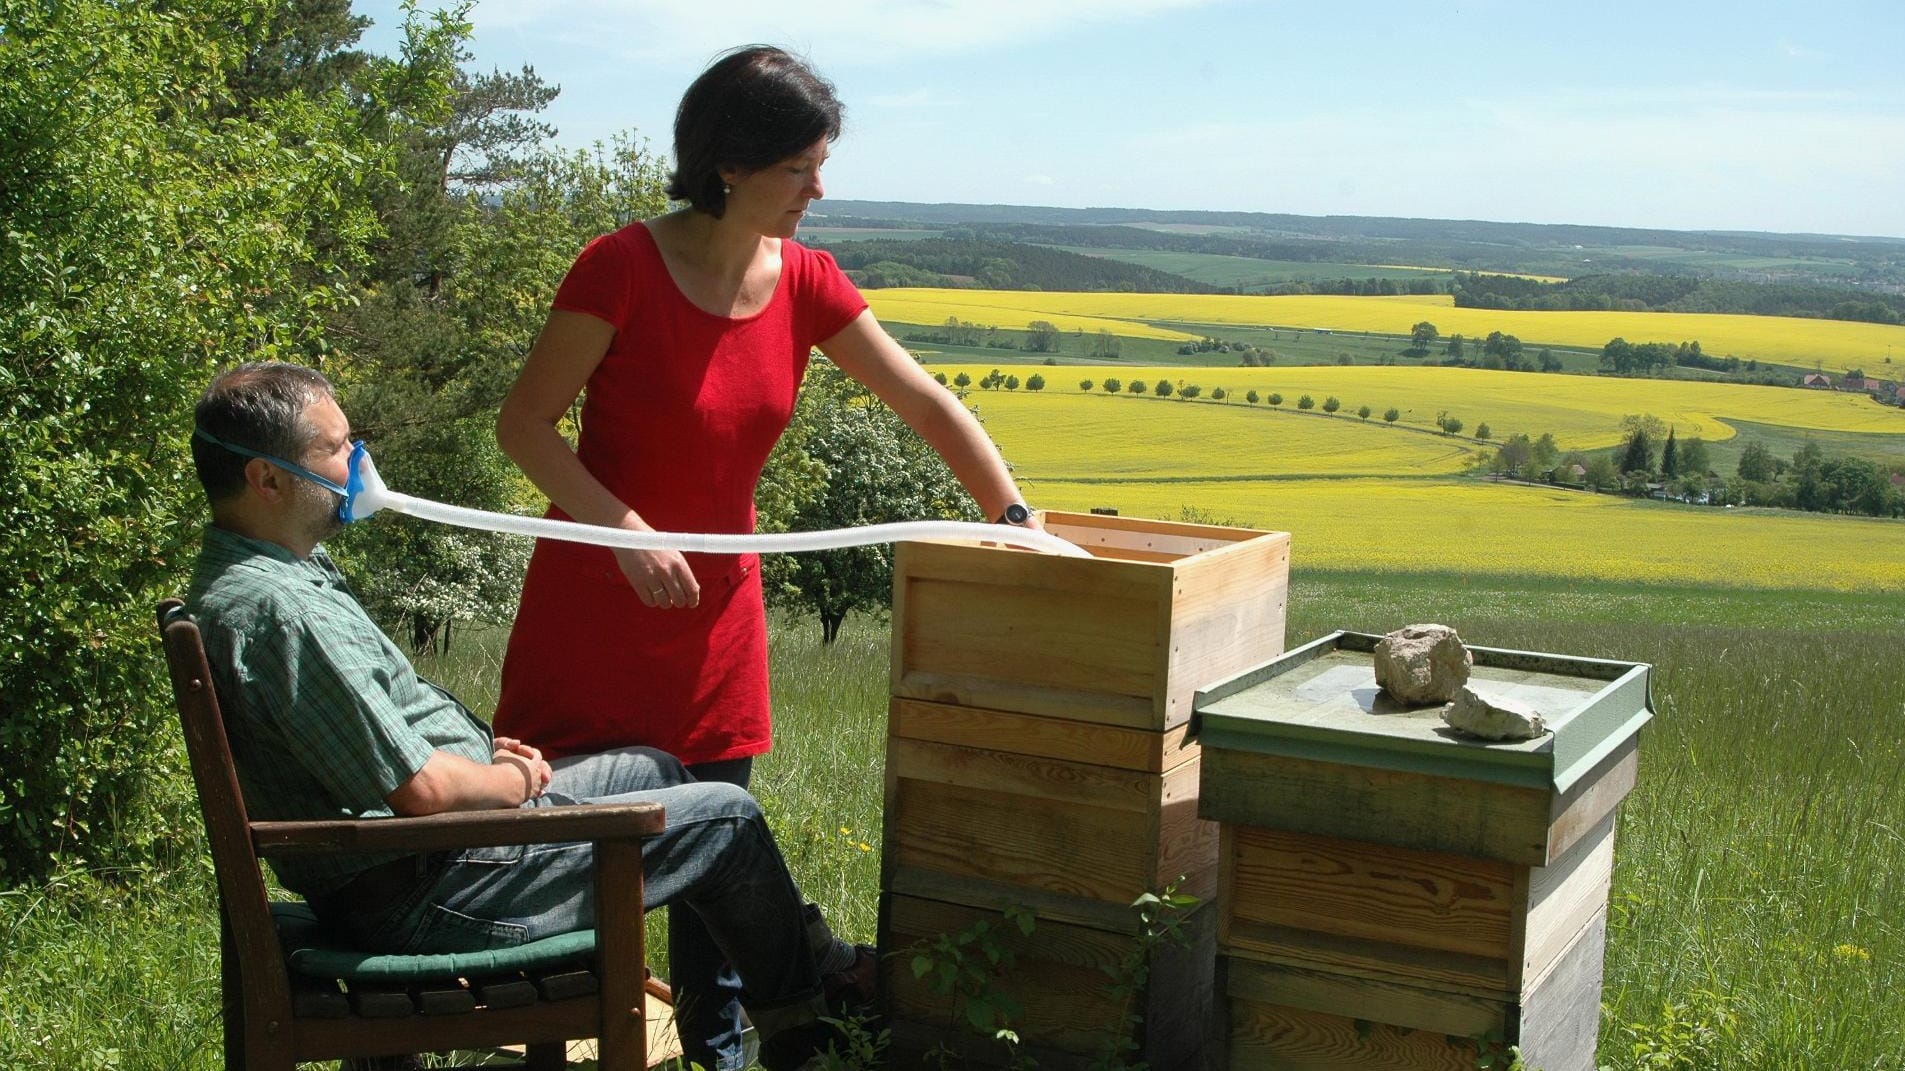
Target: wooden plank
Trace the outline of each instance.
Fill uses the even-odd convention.
[[[1188,1054],[1202,1048],[1212,995],[1210,977],[1214,912],[1208,906],[1194,909],[1183,925],[1191,940],[1185,945],[1158,945],[1151,951],[1149,984],[1126,1005],[1114,1001],[1109,991],[1112,980],[1129,970],[1129,958],[1140,946],[1136,932],[1112,933],[1040,917],[1029,936],[1006,924],[994,911],[890,893],[882,902],[882,947],[903,950],[967,929],[983,919],[1007,928],[994,943],[1011,951],[1015,963],[991,984],[1021,1000],[1025,1014],[1012,1025],[1026,1044],[1087,1059],[1104,1052],[1109,1030],[1123,1025],[1138,1046],[1138,1057],[1154,1067],[1184,1066]],[[883,957],[881,986],[886,1016],[897,1032],[904,1023],[940,1031],[949,1041],[954,1034],[954,1002],[912,974],[910,953]],[[1135,1029],[1128,1024],[1133,1013],[1141,1020]]]
[[[1287,534],[1263,537],[1199,560],[1195,568],[1178,569],[1168,640],[1169,653],[1163,725],[1188,724],[1197,690],[1271,660],[1283,652],[1288,591],[1289,541]]]
[[[1478,1048],[1473,1040],[1357,1019],[1351,1017],[1232,998],[1229,1002],[1228,1071],[1476,1071]]]
[[[900,779],[942,784],[1018,797],[1015,805],[1027,809],[1027,821],[1046,800],[1141,814],[1157,810],[1161,775],[986,749],[955,746],[899,737],[888,737],[886,763]]]
[[[1255,959],[1305,969],[1420,986],[1505,1001],[1513,1000],[1516,992],[1513,963],[1497,958],[1466,955],[1386,942],[1372,941],[1248,921],[1232,922],[1223,952],[1234,957]]]
[[[1605,951],[1605,910],[1596,916],[1523,1001],[1515,1040],[1522,1048],[1526,1065],[1544,1071],[1595,1071]]]
[[[1045,588],[982,582],[974,578],[946,581],[905,576],[907,617],[894,619],[895,696],[1151,729],[1164,728],[1157,712],[1159,630],[1167,594],[1154,590],[1147,599],[1083,593],[1057,593]],[[1168,570],[1158,570],[1158,586],[1168,585]]]
[[[1507,1001],[1337,973],[1303,969],[1244,958],[1224,956],[1218,972],[1224,997],[1348,1016],[1419,1030],[1468,1037],[1505,1032],[1511,1007]]]
[[[1199,745],[1188,737],[1188,726],[1158,732],[1019,713],[905,699],[893,699],[889,706],[888,731],[891,736],[970,747],[980,747],[1028,755],[1156,773],[1175,768],[1199,755]]]
[[[1592,833],[1602,821],[1612,815],[1620,801],[1630,793],[1636,784],[1638,763],[1638,735],[1629,738],[1563,795],[1552,802],[1547,862],[1559,859],[1580,839]]]
[[[1501,961],[1505,970],[1514,953],[1512,942],[1521,905],[1517,902],[1517,868],[1497,861],[1253,827],[1236,828],[1231,842],[1236,856],[1227,900],[1234,922],[1292,928],[1322,934]]]
[[[1546,863],[1550,793],[1517,786],[1207,747],[1201,755],[1200,815],[1214,820],[1492,859],[1532,866]]]
[[[893,865],[986,879],[1077,897],[1127,904],[1148,887],[1155,869],[1157,845],[1141,843],[1145,826],[1128,812],[1061,801],[1041,801],[1036,808],[1027,808],[1025,798],[899,777],[894,794],[899,806],[887,812],[889,858]]]
[[[1526,914],[1521,943],[1522,978],[1524,986],[1534,985],[1607,907],[1613,866],[1615,815],[1610,812],[1562,858],[1547,866],[1527,870]]]
[[[1129,906],[1130,898],[1122,901],[1088,899],[989,879],[950,874],[908,866],[891,866],[886,868],[881,891],[939,900],[998,911],[1009,906],[1031,908],[1038,916],[1116,933],[1135,932],[1135,918]]]
[[[1157,815],[1159,852],[1153,887],[1162,889],[1178,881],[1178,892],[1207,902],[1216,897],[1219,842],[1219,824],[1198,817],[1198,796],[1201,768],[1194,758],[1161,776],[1162,788]]]
[[[1163,553],[1181,557],[1206,554],[1269,535],[1282,535],[1258,530],[1141,518],[1043,511],[1039,517],[1046,530],[1095,553],[1100,551],[1122,555],[1137,552]]]

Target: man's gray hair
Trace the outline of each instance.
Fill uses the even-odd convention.
[[[317,400],[335,397],[333,386],[321,372],[305,366],[276,361],[245,363],[217,374],[200,397],[195,410],[195,426],[223,441],[299,464],[317,431],[303,416]],[[195,435],[190,442],[196,470],[210,502],[216,503],[238,494],[245,487],[244,467],[250,459]]]

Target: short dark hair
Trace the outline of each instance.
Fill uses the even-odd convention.
[[[317,431],[303,416],[317,400],[335,397],[333,386],[323,374],[309,367],[281,362],[249,362],[226,370],[215,376],[196,404],[194,426],[225,442],[300,464]],[[245,485],[244,468],[250,459],[194,434],[191,447],[196,472],[209,501],[216,504],[240,493]]]
[[[844,108],[835,97],[834,87],[801,60],[776,46],[752,45],[726,52],[694,81],[681,99],[675,123],[675,166],[666,190],[667,196],[720,219],[725,210],[725,195],[719,170],[725,166],[754,171],[798,154],[822,138],[835,141],[841,133]]]

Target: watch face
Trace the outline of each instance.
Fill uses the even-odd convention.
[[[1021,503],[1013,503],[1007,507],[1004,513],[1004,519],[1008,524],[1023,525],[1029,518],[1029,509]]]

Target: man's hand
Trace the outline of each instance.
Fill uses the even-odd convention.
[[[513,738],[495,737],[493,741],[494,750],[492,764],[513,764],[520,769],[524,780],[524,802],[544,795],[552,778],[552,770],[539,750]]]

